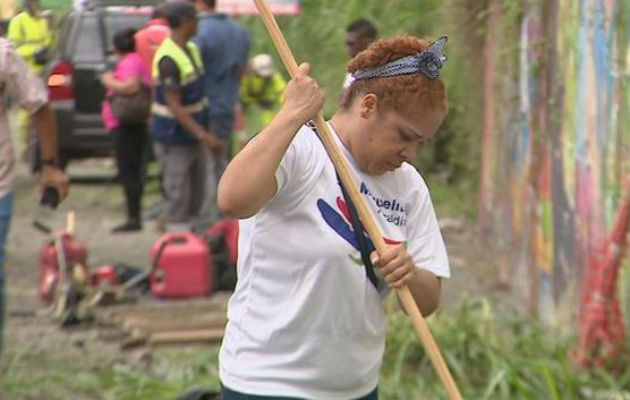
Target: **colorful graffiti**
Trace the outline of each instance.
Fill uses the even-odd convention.
[[[610,0],[573,0],[525,1],[518,18],[517,28],[501,23],[505,1],[491,0],[489,10],[484,69],[484,125],[479,210],[481,228],[504,249],[509,260],[503,276],[508,277],[516,292],[526,298],[530,310],[548,322],[575,321],[588,277],[597,266],[595,260],[610,244],[613,227],[625,226],[616,220],[623,205],[624,183],[630,176],[630,2]],[[498,51],[514,40],[520,41],[517,54]],[[616,238],[622,237],[627,269],[627,228],[623,233],[616,232]],[[620,256],[615,269],[623,264]],[[500,75],[509,75],[512,80],[504,79]]]

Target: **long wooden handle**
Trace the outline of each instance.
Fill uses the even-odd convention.
[[[360,195],[354,178],[347,165],[330,132],[320,111],[314,121],[321,139],[351,199],[355,204],[360,218],[366,230],[373,242],[378,253],[382,254],[386,250],[387,246],[383,238],[372,214],[366,203]],[[397,293],[415,328],[451,400],[462,400],[461,395],[450,373],[435,341],[407,286],[403,286]],[[257,8],[281,58],[291,77],[297,73],[298,65],[266,1],[262,0],[254,0]]]

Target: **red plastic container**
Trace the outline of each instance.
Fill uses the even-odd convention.
[[[174,232],[165,234],[155,242],[150,252],[150,256],[153,265],[150,277],[150,285],[151,291],[156,297],[171,298],[201,297],[211,294],[212,283],[211,262],[209,250],[204,240],[189,232]]]
[[[108,284],[106,285],[114,286],[118,284],[118,276],[115,267],[112,265],[105,265],[95,269],[91,275],[91,281],[92,285],[96,286],[103,285]]]
[[[237,264],[238,248],[239,225],[237,219],[225,218],[219,221],[208,229],[207,232],[211,238],[215,237],[223,237],[225,245],[227,249],[229,257],[229,261],[235,265]]]
[[[59,279],[59,268],[56,249],[53,238],[41,247],[39,263],[40,270],[39,279],[39,295],[41,300],[47,303],[51,302],[54,297]],[[87,252],[86,247],[83,243],[67,233],[59,233],[66,262],[69,268],[69,272],[72,271],[72,266],[78,264],[85,268],[84,272],[87,277],[87,266],[86,268]]]

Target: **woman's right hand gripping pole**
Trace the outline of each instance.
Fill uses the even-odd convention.
[[[245,146],[234,158],[227,167],[221,178],[218,189],[218,204],[221,211],[224,215],[236,218],[246,218],[255,214],[267,204],[275,194],[277,190],[275,174],[283,156],[297,132],[303,124],[314,118],[321,109],[324,103],[324,94],[315,80],[309,76],[310,68],[309,64],[304,63],[299,66],[296,74],[287,85],[284,95],[284,103],[280,110],[269,125],[261,131],[257,137]]]
[[[308,63],[303,63],[298,68],[296,75],[288,84],[284,93],[284,103],[277,117],[287,117],[295,120],[298,128],[310,120],[314,118],[321,109],[324,103],[324,94],[315,80],[309,76],[310,66]],[[282,115],[286,113],[286,116]]]

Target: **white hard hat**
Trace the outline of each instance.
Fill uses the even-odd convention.
[[[275,70],[274,62],[272,57],[268,54],[259,54],[254,57],[251,61],[251,67],[254,72],[258,75],[262,77],[268,77],[274,74]]]

